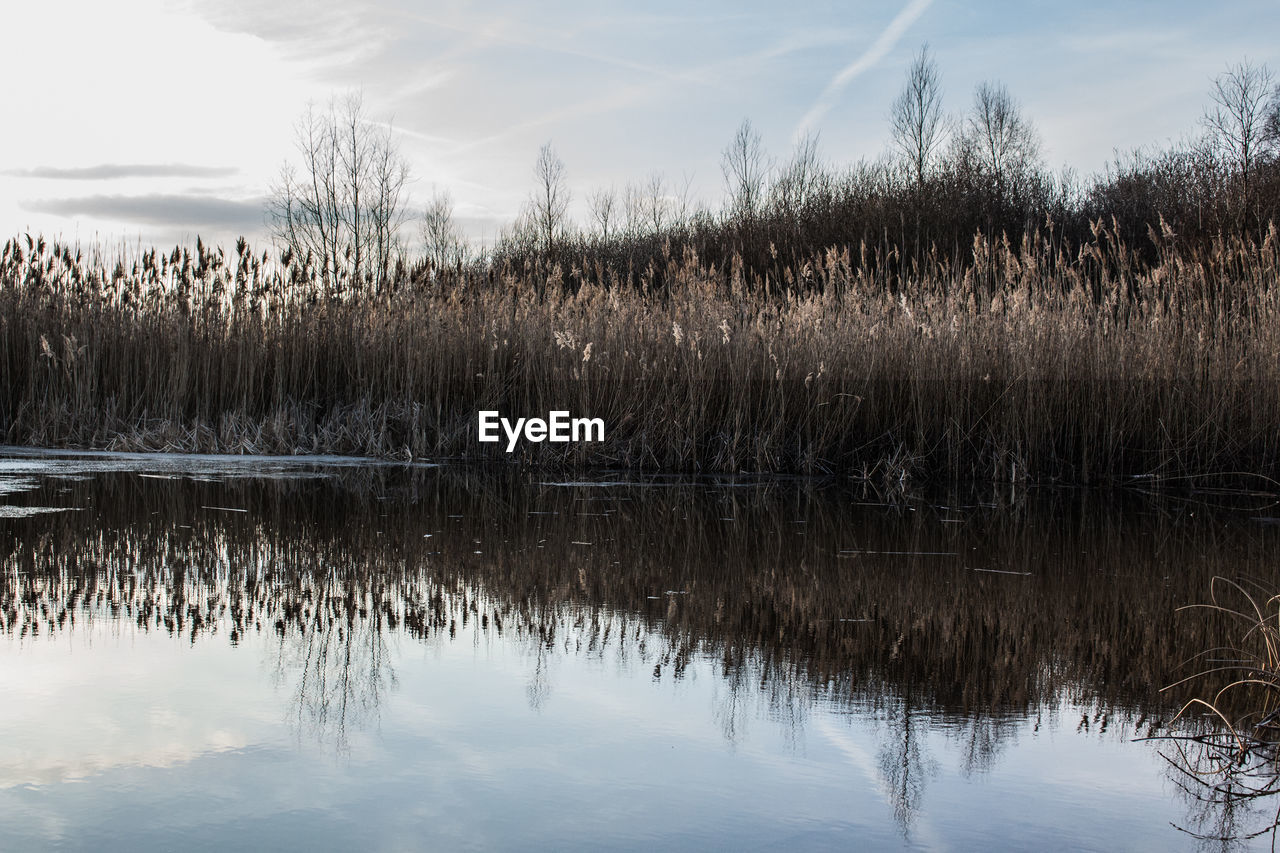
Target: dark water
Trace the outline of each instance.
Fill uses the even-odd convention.
[[[906,499],[796,483],[545,483],[493,473],[403,467],[57,457],[0,460],[0,848],[8,850],[353,849],[1177,849],[1270,847],[1269,835],[1237,843],[1197,840],[1266,828],[1278,805],[1206,806],[1166,757],[1169,742],[1134,739],[1163,733],[1187,694],[1159,690],[1188,672],[1185,660],[1222,640],[1220,622],[1177,607],[1206,600],[1213,575],[1249,576],[1280,584],[1273,558],[1280,528],[1255,520],[1272,512],[1257,501],[1202,495],[1176,499],[1061,491]]]

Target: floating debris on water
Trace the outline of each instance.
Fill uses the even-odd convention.
[[[36,480],[26,477],[0,477],[0,495],[20,493],[35,490],[39,488],[39,484]]]
[[[29,506],[7,506],[0,506],[0,518],[24,518],[43,514],[70,511],[79,511],[81,507],[51,507]]]
[[[876,555],[913,556],[958,556],[957,552],[910,551],[887,551],[871,550],[849,549],[841,549],[837,555],[857,555],[861,554]]]

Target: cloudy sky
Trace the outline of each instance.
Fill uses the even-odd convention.
[[[624,3],[607,0],[530,4],[364,0],[117,0],[47,0],[8,7],[0,70],[8,95],[0,143],[0,230],[131,244],[262,234],[262,199],[282,162],[293,154],[293,127],[310,100],[322,104],[336,93],[360,88],[370,115],[391,121],[414,171],[414,200],[425,201],[436,187],[448,187],[472,235],[490,237],[515,214],[532,185],[532,165],[540,145],[550,140],[566,164],[579,219],[588,190],[660,173],[712,206],[723,196],[719,154],[743,118],[752,119],[771,154],[784,158],[799,129],[818,131],[823,157],[836,163],[876,157],[888,147],[887,113],[915,51],[929,42],[940,68],[948,111],[961,112],[980,80],[1004,81],[1041,132],[1048,164],[1095,172],[1119,149],[1164,144],[1195,131],[1212,77],[1244,56],[1280,71],[1280,2],[1083,2],[916,0],[892,3],[727,1]]]

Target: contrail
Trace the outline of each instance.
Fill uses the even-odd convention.
[[[911,0],[881,33],[868,49],[854,61],[839,72],[828,84],[813,105],[801,120],[793,134],[796,139],[824,117],[835,103],[840,93],[848,83],[881,60],[893,47],[906,31],[931,4],[932,0]]]

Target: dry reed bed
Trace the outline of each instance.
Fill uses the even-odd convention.
[[[1093,241],[1071,256],[1034,237],[1017,246],[975,238],[972,263],[958,270],[940,261],[912,268],[834,248],[774,282],[747,281],[734,269],[709,269],[692,255],[670,259],[656,286],[619,287],[607,271],[571,267],[463,270],[427,282],[407,274],[382,291],[323,282],[303,261],[277,262],[241,247],[234,259],[206,249],[112,259],[26,238],[10,241],[0,259],[0,433],[7,442],[33,445],[238,452],[322,452],[507,459],[548,466],[723,471],[828,472],[859,477],[1096,480],[1143,474],[1166,476],[1244,470],[1276,475],[1280,456],[1280,241],[1273,226],[1263,243],[1220,239],[1211,252],[1185,256],[1166,248],[1158,265],[1141,268],[1100,224]],[[600,444],[524,444],[512,457],[476,439],[476,412],[483,407],[522,417],[559,409],[605,419],[607,440]]]

